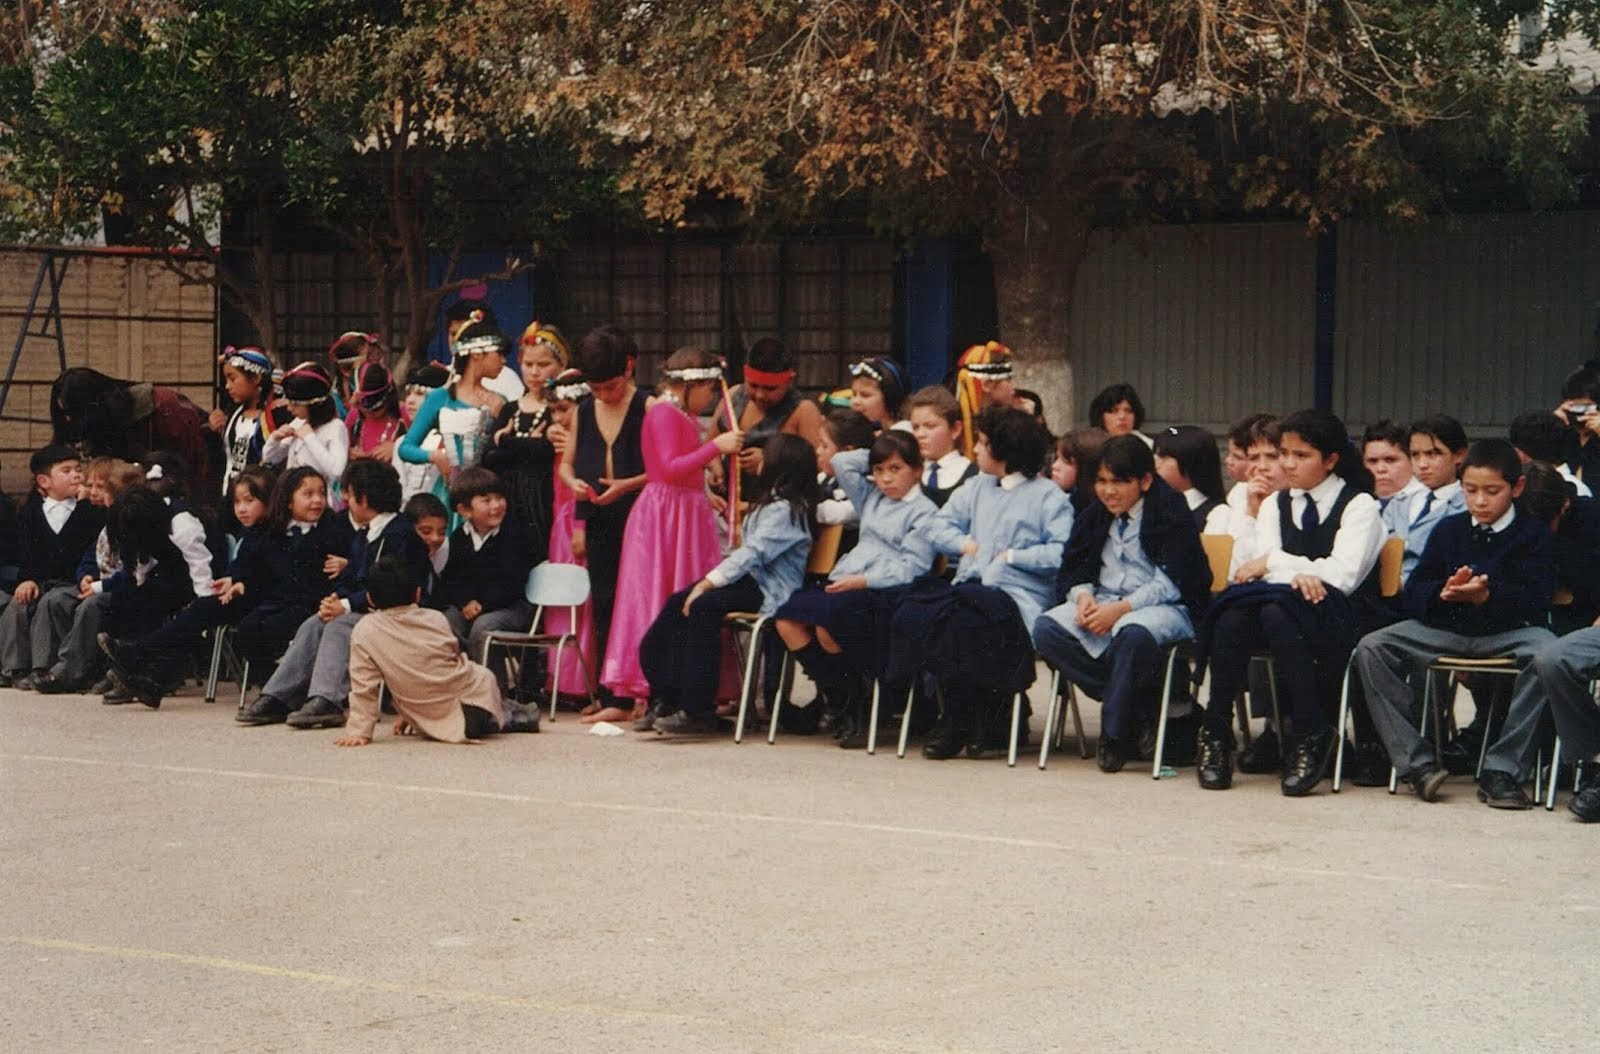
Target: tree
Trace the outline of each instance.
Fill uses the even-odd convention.
[[[819,0],[728,0],[690,5],[590,0],[571,26],[583,76],[572,78],[568,96],[601,135],[593,150],[623,149],[621,186],[640,192],[651,215],[670,220],[702,191],[736,199],[758,213],[822,207],[845,196],[862,195],[899,227],[964,226],[982,232],[994,263],[1003,339],[1021,350],[1021,377],[1053,406],[1072,405],[1068,323],[1077,268],[1096,224],[1202,209],[1221,202],[1276,215],[1299,215],[1315,230],[1352,212],[1415,219],[1440,202],[1455,172],[1493,167],[1508,172],[1531,205],[1559,201],[1573,192],[1567,161],[1585,129],[1560,70],[1538,72],[1521,65],[1508,47],[1511,18],[1539,5],[1521,0],[1103,0],[949,0],[836,3]],[[1552,4],[1552,31],[1595,33],[1599,5],[1589,0]]]

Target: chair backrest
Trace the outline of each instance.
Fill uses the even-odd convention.
[[[1398,537],[1391,537],[1384,544],[1380,552],[1378,564],[1380,593],[1385,597],[1395,597],[1401,592],[1402,584],[1401,578],[1404,553],[1404,541]]]
[[[537,608],[550,607],[576,607],[586,602],[590,595],[590,578],[586,568],[578,565],[545,561],[534,567],[528,576],[525,593],[526,601]]]
[[[813,540],[805,572],[812,575],[826,575],[831,573],[837,561],[842,543],[844,528],[842,524],[819,525]]]
[[[1201,534],[1201,541],[1211,570],[1211,593],[1220,593],[1228,584],[1234,540],[1231,535],[1221,534]]]

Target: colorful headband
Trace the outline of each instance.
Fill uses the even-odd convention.
[[[382,403],[386,399],[392,388],[392,378],[384,371],[384,382],[380,385],[369,386],[376,370],[383,368],[375,363],[368,363],[365,368],[358,370],[356,388],[351,397],[364,408],[371,409]]]
[[[349,331],[340,335],[330,346],[328,353],[330,358],[342,365],[357,362],[367,354],[369,350],[364,350],[342,357],[337,353],[339,346],[351,338],[358,338],[363,342],[365,349],[369,349],[379,344],[379,340],[376,334],[365,333],[358,331]]]
[[[330,380],[311,363],[307,362],[296,366],[285,373],[282,382],[285,387],[285,401],[297,405],[315,405],[326,401],[331,398],[332,388]],[[307,398],[298,398],[289,394],[287,387],[289,383],[298,378],[304,378],[313,382],[323,390],[323,394]]]
[[[591,394],[591,390],[579,370],[568,369],[546,383],[552,400],[560,402],[574,402]]]
[[[849,372],[852,377],[866,376],[882,385],[886,381],[898,388],[904,387],[897,367],[891,360],[876,357],[850,364]]]
[[[743,370],[743,374],[745,381],[766,386],[776,387],[791,383],[796,377],[795,369],[791,368],[781,371],[770,372],[746,365]]]
[[[273,371],[273,366],[270,360],[260,349],[252,347],[236,348],[230,345],[224,349],[223,366],[230,366],[243,372],[262,377],[270,375]]]
[[[961,409],[963,425],[962,438],[964,453],[969,458],[973,457],[975,438],[972,422],[983,403],[981,381],[1008,379],[1013,375],[1009,348],[995,340],[982,345],[973,345],[966,349],[958,359],[956,394]]]
[[[723,371],[721,365],[713,365],[704,367],[691,367],[676,369],[671,369],[664,371],[664,377],[670,380],[686,383],[692,383],[700,381],[712,381],[722,379]]]
[[[545,326],[535,319],[524,331],[519,342],[519,346],[527,346],[541,342],[551,349],[560,365],[565,368],[570,360],[570,352],[564,339],[554,327]]]
[[[468,337],[455,343],[453,351],[456,356],[485,354],[491,352],[504,352],[504,339],[498,334],[482,334]]]

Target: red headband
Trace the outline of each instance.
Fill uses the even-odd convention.
[[[793,381],[796,374],[793,368],[781,371],[773,372],[765,371],[746,365],[743,370],[743,378],[748,382],[771,387],[780,387]]]

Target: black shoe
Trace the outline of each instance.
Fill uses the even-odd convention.
[[[1101,735],[1097,750],[1097,765],[1101,772],[1114,773],[1121,771],[1128,757],[1128,742]]]
[[[1423,801],[1431,803],[1437,800],[1440,789],[1451,774],[1448,770],[1428,762],[1405,777],[1406,782],[1410,785],[1416,796]]]
[[[57,678],[51,673],[47,672],[34,678],[34,689],[41,694],[51,695],[56,694],[83,694],[84,686],[80,683],[65,677]]]
[[[644,715],[634,720],[631,728],[637,732],[648,732],[654,730],[657,722],[662,715],[660,701],[651,701]]]
[[[123,683],[135,700],[152,709],[159,709],[166,690],[163,685],[150,678],[133,674],[123,676]]]
[[[1472,776],[1477,772],[1478,748],[1481,744],[1469,744],[1464,741],[1463,737],[1459,736],[1445,745],[1440,761],[1442,767],[1451,775],[1461,775]]]
[[[1009,701],[1003,701],[997,705],[987,708],[987,713],[974,726],[966,749],[967,757],[978,760],[990,752],[1009,754],[1010,746],[1011,707]],[[1019,752],[1029,746],[1029,724],[1031,717],[1031,705],[1025,696],[1019,717],[1017,743]]]
[[[109,632],[101,631],[96,636],[96,641],[99,649],[114,669],[119,667],[118,656],[119,644]]]
[[[287,707],[280,699],[267,695],[262,695],[237,713],[235,720],[240,724],[252,726],[266,725],[285,722],[289,712]]]
[[[1584,823],[1600,822],[1600,781],[1592,781],[1569,800],[1567,809]]]
[[[786,700],[778,708],[778,727],[787,734],[800,735],[815,735],[819,731],[822,717],[822,707],[818,701],[813,701],[809,706],[799,707]]]
[[[1239,754],[1237,767],[1240,772],[1250,774],[1266,774],[1280,771],[1284,764],[1280,742],[1277,733],[1269,726],[1247,747]]]
[[[96,681],[88,688],[86,689],[85,694],[103,695],[113,690],[116,686],[115,682],[109,674],[107,674]]]
[[[1202,724],[1197,736],[1198,747],[1196,765],[1197,780],[1203,789],[1227,789],[1231,788],[1234,763],[1234,744],[1231,732],[1219,732]]]
[[[1293,797],[1310,795],[1329,772],[1337,741],[1333,729],[1328,727],[1320,731],[1296,737],[1292,744],[1290,754],[1285,764],[1280,786],[1283,795]]]
[[[1367,787],[1387,787],[1390,763],[1386,752],[1381,743],[1363,743],[1355,746],[1352,752],[1347,749],[1345,770],[1347,779],[1356,786]]]
[[[1512,810],[1525,810],[1533,807],[1533,803],[1518,780],[1509,774],[1498,770],[1486,769],[1479,778],[1477,795],[1478,799],[1494,808]]]
[[[935,737],[923,746],[922,755],[929,760],[947,760],[959,756],[965,746],[964,737],[949,729],[941,728]]]
[[[102,694],[101,702],[105,705],[124,705],[137,701],[137,695],[126,685],[113,681],[109,690]]]
[[[540,729],[540,712],[536,707],[518,705],[514,705],[509,708],[509,714],[501,730],[505,733],[538,733]]]
[[[297,710],[287,715],[286,722],[290,727],[298,729],[309,729],[329,727],[342,727],[346,722],[346,713],[344,709],[332,701],[319,697],[313,697]]]
[[[28,691],[34,691],[36,678],[39,676],[39,672],[33,672],[14,679],[12,687],[19,690]]]
[[[22,676],[21,672],[14,671],[9,672],[0,672],[0,688],[9,688],[14,686],[18,678]]]
[[[669,734],[709,734],[719,732],[721,725],[714,711],[696,714],[685,710],[680,710],[657,718],[654,725],[655,732]]]

